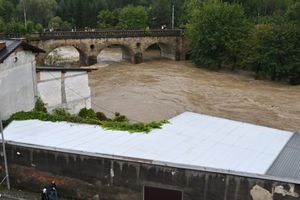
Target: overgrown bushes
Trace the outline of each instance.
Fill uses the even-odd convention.
[[[49,121],[53,122],[64,121],[73,123],[77,123],[98,125],[105,129],[110,130],[114,130],[127,131],[131,133],[138,132],[142,132],[149,133],[153,129],[157,129],[161,128],[163,124],[168,123],[168,121],[151,122],[147,124],[143,123],[132,123],[124,116],[116,113],[114,119],[109,119],[102,113],[96,113],[91,109],[87,109],[85,108],[81,109],[78,115],[73,115],[69,113],[64,109],[60,108],[53,110],[52,114],[48,113],[46,109],[44,104],[41,99],[38,99],[35,107],[32,111],[28,112],[18,112],[12,115],[9,119],[4,122],[5,125],[7,125],[14,120],[30,120],[35,119],[43,121]]]

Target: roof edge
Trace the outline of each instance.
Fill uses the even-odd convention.
[[[7,57],[8,58],[18,47],[22,46],[24,49],[25,50],[29,50],[35,53],[46,53],[45,51],[37,47],[33,46],[30,44],[20,39],[7,39],[2,41],[12,41],[20,43],[16,45],[0,58],[0,63],[3,63]],[[1,50],[1,51],[5,51],[10,46],[7,46],[7,47]]]
[[[36,53],[45,53],[47,52],[42,49],[32,45],[22,40],[22,41],[20,45],[21,46],[23,46],[26,50],[30,50]]]
[[[60,71],[64,72],[69,71],[84,71],[89,72],[93,71],[98,70],[98,68],[88,67],[56,67],[48,66],[50,67],[46,66],[37,66],[36,69],[37,72],[44,71]]]
[[[292,140],[295,136],[296,133],[297,135],[297,132],[293,133],[292,135],[286,143],[282,148],[280,152],[279,152],[277,156],[269,166],[267,170],[266,169],[265,174],[268,174],[270,170],[275,163],[280,157],[282,154],[284,150]]]
[[[38,145],[33,145],[29,144],[10,141],[6,141],[7,144],[12,145],[19,146],[27,148],[41,149],[43,150],[54,151],[63,153],[78,154],[78,155],[91,156],[101,158],[112,159],[137,163],[148,164],[153,164],[153,165],[169,167],[184,169],[199,171],[202,171],[212,173],[218,173],[230,175],[239,176],[257,179],[263,179],[272,181],[288,183],[293,184],[299,184],[300,186],[300,180],[293,179],[280,177],[277,177],[264,174],[257,174],[244,172],[240,172],[231,170],[227,170],[215,168],[206,167],[191,165],[187,165],[169,162],[165,162],[153,160],[148,160],[128,157],[124,157],[115,155],[95,153],[73,150],[68,150],[61,148],[54,148]],[[0,141],[2,141],[1,138]]]

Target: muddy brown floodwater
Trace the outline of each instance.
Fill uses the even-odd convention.
[[[250,76],[234,74],[229,72],[214,72],[198,68],[189,61],[174,61],[157,58],[155,59],[146,59],[147,61],[141,64],[136,65],[126,62],[110,64],[95,71],[90,74],[90,83],[92,90],[92,96],[93,106],[95,110],[104,112],[110,116],[112,115],[108,110],[121,113],[136,121],[148,122],[155,120],[168,119],[186,111],[190,111],[215,116],[282,129],[294,131],[300,131],[300,86],[291,86],[283,84],[266,81],[255,80]]]

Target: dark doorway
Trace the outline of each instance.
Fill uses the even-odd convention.
[[[151,187],[145,186],[144,189],[144,200],[182,200],[182,192],[180,191],[166,189]]]

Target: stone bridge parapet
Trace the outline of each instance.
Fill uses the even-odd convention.
[[[97,38],[119,38],[140,37],[182,37],[184,33],[182,29],[171,29],[167,30],[148,30],[150,31],[142,30],[114,30],[92,31],[78,31],[74,32],[66,31],[53,32],[35,33],[31,35],[31,40],[39,40],[60,39],[76,39]]]

